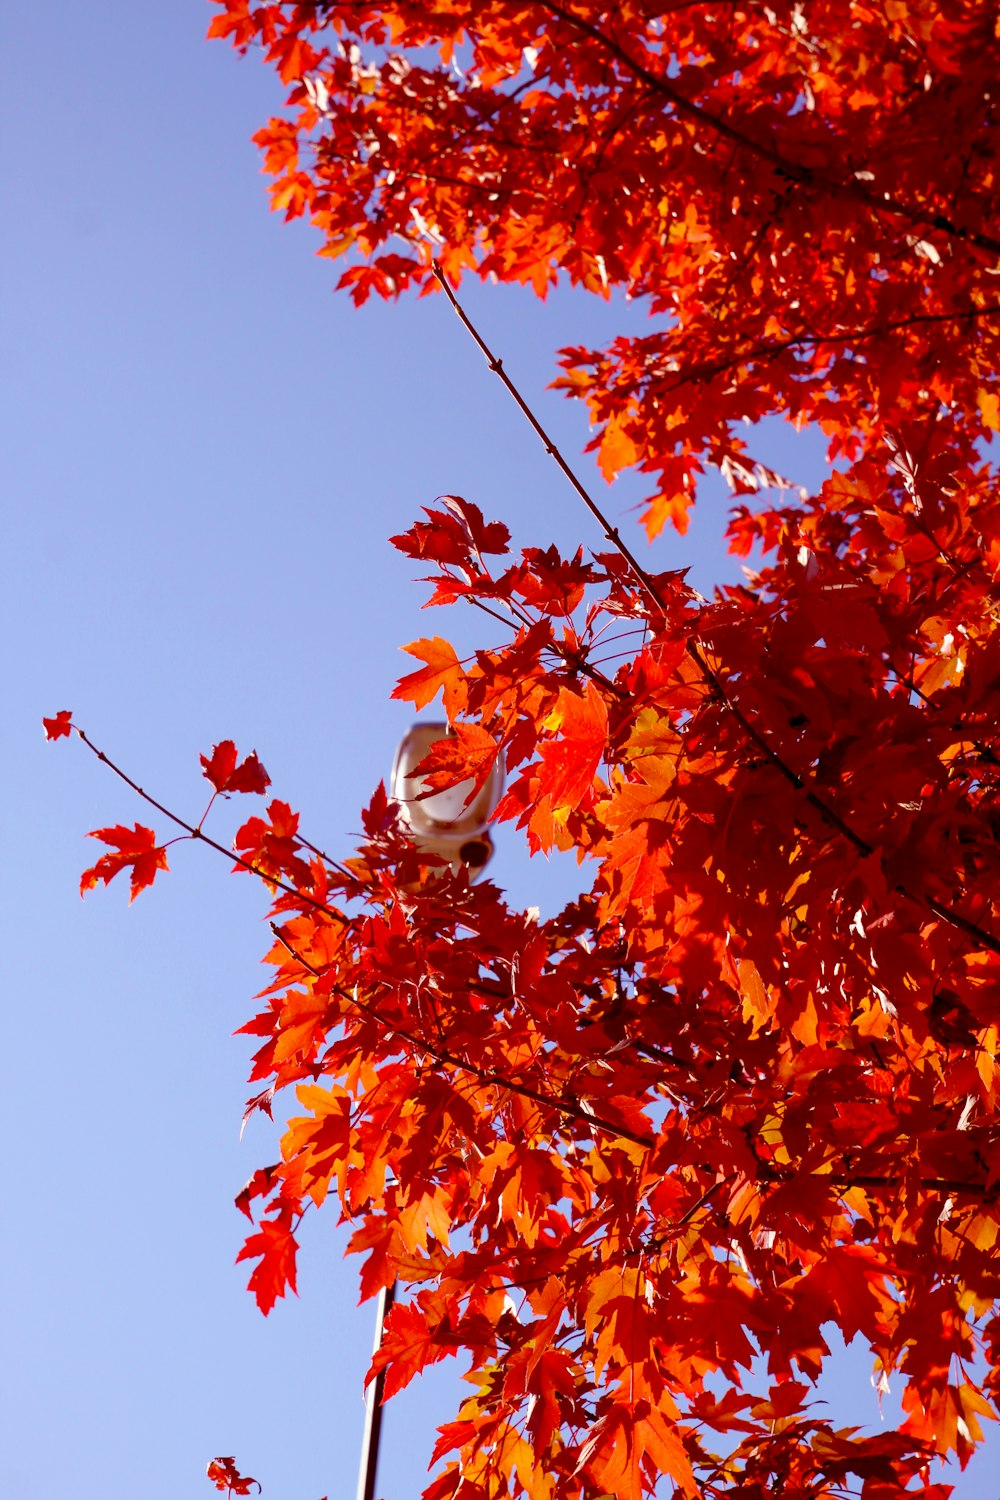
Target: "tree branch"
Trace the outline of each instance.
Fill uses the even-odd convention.
[[[611,1138],[621,1138],[648,1149],[655,1145],[655,1138],[634,1131],[594,1113],[589,1107],[545,1092],[460,1057],[392,1020],[377,1008],[336,984],[330,987],[343,1000],[444,1067],[452,1068],[486,1085],[495,1086],[563,1115]],[[90,751],[143,800],[195,840],[199,840],[268,884],[285,892],[315,910],[348,926],[349,918],[284,881],[271,877],[173,812],[145,790],[92,741],[78,725],[73,728]],[[986,1185],[936,1178],[920,1182],[923,1188],[950,1194],[988,1195]],[[878,1188],[893,1186],[896,1179],[867,1174],[830,1175],[829,1182],[839,1188],[861,1187]],[[268,924],[276,939],[301,966],[316,979],[324,979],[332,965],[320,971],[297,950],[273,920]],[[935,903],[929,903],[932,909],[981,940],[989,936],[969,922]],[[794,1180],[794,1174],[767,1172],[762,1181],[773,1183]],[[717,1182],[689,1212],[694,1213],[727,1179]]]
[[[496,374],[542,443],[546,451],[559,468],[597,522],[607,538],[629,565],[634,575],[657,609],[662,612],[662,603],[650,577],[588,492],[504,369],[501,361],[492,351],[466,313],[448,282],[439,263],[436,259],[432,266],[434,276],[445,293],[453,309],[466,329],[485,357],[489,368]]]
[[[756,749],[780,774],[862,858],[873,854],[875,847],[857,832],[803,775],[799,774],[731,697],[721,676],[708,662],[698,642],[689,635],[684,649],[715,698],[724,706]],[[460,303],[436,260],[432,271],[462,323],[549,454],[630,568],[659,612],[664,610],[652,579],[620,537],[560,451]],[[1000,957],[1000,940],[940,901],[916,894],[900,883],[895,889],[908,900],[940,918]]]
[[[722,360],[689,366],[673,380],[664,380],[661,388],[669,394],[693,382],[711,380],[755,359],[773,359],[790,350],[859,344],[920,325],[959,323],[1000,315],[1000,302],[981,307],[971,307],[941,314],[915,314],[868,328],[848,330],[841,333],[817,334],[803,333],[737,350]]]

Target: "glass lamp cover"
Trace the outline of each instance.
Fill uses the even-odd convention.
[[[418,723],[409,730],[398,747],[391,775],[390,794],[398,803],[415,833],[426,835],[442,834],[451,839],[469,839],[484,832],[503,790],[503,771],[498,761],[486,783],[469,802],[474,783],[470,780],[417,801],[426,784],[422,777],[412,775],[413,769],[427,754],[434,743],[448,735],[448,725],[440,723]]]

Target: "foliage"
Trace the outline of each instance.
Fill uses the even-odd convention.
[[[364,1296],[401,1282],[377,1361],[392,1392],[432,1362],[457,1354],[469,1368],[470,1395],[440,1435],[426,1500],[638,1500],[658,1484],[710,1500],[949,1493],[927,1476],[933,1454],[969,1459],[1000,1387],[998,1073],[1000,967],[997,588],[1000,506],[982,441],[1000,426],[995,370],[1000,336],[995,9],[976,0],[815,0],[700,4],[419,0],[294,4],[220,0],[211,34],[262,49],[290,89],[290,113],[259,133],[278,209],[313,219],[354,300],[455,283],[468,271],[546,290],[561,273],[590,291],[643,297],[655,319],[647,336],[562,353],[562,387],[587,403],[605,476],[636,466],[655,481],[644,523],[683,527],[706,466],[722,468],[739,496],[727,539],[758,571],[706,601],[679,574],[650,573],[606,522],[607,550],[567,557],[541,545],[511,556],[505,527],[450,496],[395,543],[429,572],[433,605],[468,600],[490,616],[490,642],[464,662],[436,635],[407,648],[420,664],[395,692],[422,708],[441,691],[454,731],[426,764],[439,787],[485,776],[503,754],[511,781],[497,816],[521,827],[533,851],[574,850],[589,872],[587,894],[544,922],[415,850],[381,788],[364,815],[366,843],[343,863],[313,848],[279,799],[236,835],[237,868],[266,878],[274,894],[273,978],[245,1031],[259,1039],[251,1111],[295,1089],[279,1162],[256,1171],[237,1201],[256,1226],[243,1251],[263,1311],[294,1286],[297,1225],[333,1191],[352,1228]],[[872,1438],[815,1418],[809,1392],[827,1357],[826,1325],[869,1345],[877,1378],[902,1383],[905,1422]],[[789,491],[755,459],[737,429],[773,414],[823,427],[836,467],[816,495]],[[111,848],[84,877],[85,887],[130,868],[133,895],[165,865],[164,845],[141,826],[100,832]],[[228,744],[203,761],[216,794],[264,792],[267,773]],[[72,727],[65,712],[45,724],[54,739]]]
[[[251,1486],[256,1486],[259,1493],[261,1487],[257,1480],[240,1474],[236,1467],[234,1458],[222,1456],[211,1460],[207,1468],[207,1476],[217,1490],[229,1496],[247,1496],[251,1494]]]

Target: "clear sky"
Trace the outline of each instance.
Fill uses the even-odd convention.
[[[2,722],[6,804],[2,888],[7,973],[2,1276],[4,1342],[0,1492],[8,1500],[186,1500],[212,1494],[203,1471],[212,1455],[233,1453],[271,1500],[353,1497],[362,1424],[360,1382],[370,1352],[372,1305],[357,1309],[356,1271],[330,1209],[307,1227],[300,1264],[300,1294],[262,1320],[233,1261],[246,1227],[231,1201],[253,1168],[275,1159],[278,1130],[259,1117],[238,1141],[250,1045],[231,1033],[253,1013],[266,941],[264,893],[202,848],[176,847],[170,875],[128,909],[124,884],[79,901],[78,873],[98,853],[87,828],[154,818],[77,743],[44,744],[39,719],[63,708],[160,800],[197,819],[207,798],[197,755],[225,736],[257,751],[314,842],[342,854],[410,716],[388,696],[406,661],[396,648],[422,634],[448,634],[460,647],[491,642],[458,611],[423,613],[413,566],[386,544],[441,492],[460,493],[510,524],[519,543],[598,544],[598,536],[440,297],[360,310],[330,292],[334,276],[310,232],[269,214],[252,133],[281,102],[274,75],[203,36],[211,12],[203,0],[56,0],[5,8],[2,292],[5,707]],[[558,345],[607,339],[642,312],[569,294],[540,303],[502,288],[468,290],[468,306],[571,455],[587,441],[583,411],[546,391]],[[448,1370],[387,1408],[381,1490],[388,1500],[415,1500],[456,1379]],[[701,588],[736,572],[718,544],[726,500],[721,484],[708,494],[690,539],[660,538],[651,566],[692,565]],[[527,860],[507,830],[490,874],[518,900],[550,909],[575,889],[574,865]],[[878,1422],[866,1355],[852,1350],[825,1391],[839,1420]],[[771,431],[766,458],[805,483],[819,475],[819,445]],[[957,1480],[959,1500],[996,1500],[987,1461]],[[622,480],[604,498],[618,520],[644,491]],[[215,834],[227,843],[242,809],[221,808]]]

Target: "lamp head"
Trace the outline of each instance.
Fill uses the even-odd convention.
[[[390,795],[397,804],[412,841],[418,849],[434,854],[448,861],[454,870],[465,868],[473,881],[484,870],[493,852],[493,843],[488,831],[489,820],[502,795],[504,776],[499,760],[483,787],[475,791],[472,779],[428,796],[420,796],[427,789],[424,778],[413,773],[435,742],[448,736],[448,724],[421,722],[410,727],[397,749],[390,779]]]

